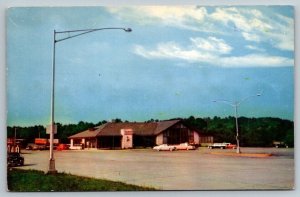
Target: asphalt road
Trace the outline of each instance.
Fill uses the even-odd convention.
[[[243,153],[272,153],[273,156],[265,158],[252,158],[215,155],[209,153],[213,151],[218,152],[234,152],[234,150],[221,150],[217,149],[209,150],[205,148],[200,149],[192,151],[157,152],[150,149],[124,150],[94,150],[72,151],[55,151],[56,168],[59,172],[63,172],[90,177],[101,178],[144,186],[150,186],[162,190],[237,190],[288,189],[294,188],[294,149],[258,148],[242,148]],[[49,155],[49,151],[22,151],[25,158],[25,166],[19,168],[43,170],[47,173],[48,167]]]

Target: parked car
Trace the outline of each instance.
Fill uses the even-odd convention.
[[[226,149],[236,149],[237,147],[237,145],[236,144],[226,143],[225,142],[226,146]]]
[[[67,144],[59,144],[56,148],[56,150],[60,151],[63,150],[68,150],[69,149],[69,145]]]
[[[24,164],[24,157],[21,156],[20,153],[15,152],[13,153],[7,153],[7,166],[10,167],[19,166],[23,166]]]
[[[208,146],[209,149],[219,148],[222,149],[236,149],[237,146],[235,144],[227,143],[223,142],[225,143],[214,143]]]
[[[178,150],[195,150],[195,146],[191,145],[187,143],[182,143],[178,145],[174,145],[177,151]]]
[[[281,141],[274,141],[273,144],[274,147],[277,148],[288,148],[288,145]]]
[[[152,148],[155,150],[160,151],[172,151],[176,150],[176,147],[171,145],[165,144],[161,144],[163,145],[159,145]]]
[[[72,150],[82,150],[83,149],[83,145],[81,144],[73,144],[73,146],[69,146],[69,149]]]
[[[226,144],[224,143],[214,143],[210,145],[209,144],[208,148],[211,149],[217,148],[224,149],[226,148]]]
[[[46,150],[47,148],[47,146],[45,145],[38,145],[33,143],[29,143],[26,148],[26,150]]]

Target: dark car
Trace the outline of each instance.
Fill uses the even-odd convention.
[[[281,141],[274,141],[273,144],[275,148],[288,148],[288,145]]]
[[[26,150],[46,150],[47,148],[47,146],[45,145],[40,145],[32,143],[29,143],[26,148]]]
[[[21,156],[20,153],[8,153],[7,156],[7,163],[8,167],[21,166],[25,165],[24,164],[24,157]]]

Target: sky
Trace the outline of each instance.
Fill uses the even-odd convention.
[[[61,7],[9,8],[6,13],[7,37],[7,125],[14,126],[46,125],[50,123],[53,46],[53,31],[114,27],[131,28],[133,32],[125,32],[121,30],[102,30],[69,39],[56,43],[55,102],[55,121],[63,123],[76,123],[80,121],[96,122],[118,118],[130,121],[145,121],[151,119],[167,119],[193,116],[197,117],[234,116],[234,108],[227,103],[241,102],[238,108],[238,115],[249,117],[275,117],[294,120],[294,8],[289,6],[142,6],[135,7]],[[58,39],[67,38],[75,33],[57,34]]]

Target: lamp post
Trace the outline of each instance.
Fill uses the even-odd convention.
[[[53,51],[52,72],[52,82],[51,103],[51,122],[50,124],[48,133],[50,134],[50,151],[49,168],[48,172],[49,174],[53,174],[57,173],[57,171],[55,167],[55,161],[53,151],[53,144],[54,134],[55,134],[57,129],[56,129],[54,116],[54,112],[55,92],[55,69],[56,49],[56,44],[59,42],[76,37],[97,31],[106,30],[122,30],[126,32],[130,32],[133,31],[129,28],[113,27],[109,27],[107,28],[87,29],[74,30],[62,31],[55,31],[54,29],[53,38]],[[57,39],[56,35],[58,34],[62,34],[63,35],[67,34],[68,36],[61,38]]]
[[[222,100],[215,100],[212,102],[222,102],[231,106],[234,108],[235,116],[236,135],[237,148],[236,152],[239,153],[241,153],[240,148],[239,134],[238,121],[238,106],[243,102],[251,98],[252,97],[261,96],[262,94],[263,93],[258,93],[255,95],[253,95],[246,97],[240,101],[234,101],[234,102],[226,100],[220,99]]]

